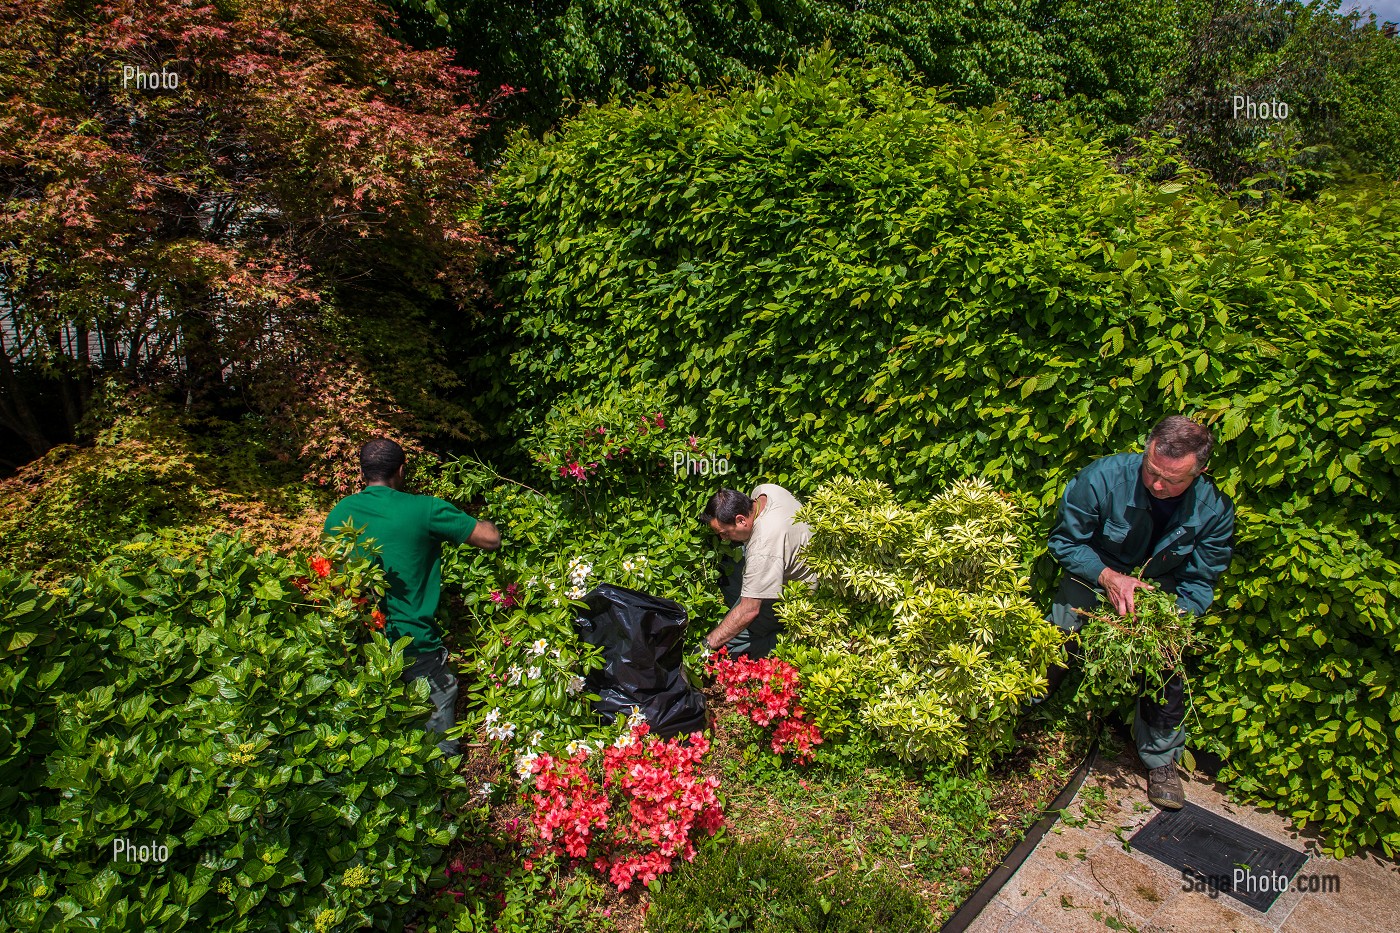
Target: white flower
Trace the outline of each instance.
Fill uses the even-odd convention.
[[[531,733],[530,740],[530,746],[538,746],[541,742],[543,738],[543,734],[541,730],[536,730]]]
[[[548,648],[548,643],[546,639],[539,639],[532,644],[532,651],[536,656],[540,656],[544,654]]]
[[[539,757],[537,753],[533,752],[527,752],[518,757],[516,763],[516,772],[522,778],[526,778],[530,776],[532,763]]]
[[[627,725],[629,730],[647,722],[646,716],[641,711],[639,707],[634,705],[632,711],[627,720]]]
[[[560,600],[556,598],[551,601],[552,603],[555,607],[559,607],[561,605]]]
[[[483,782],[480,787],[478,794],[484,797],[489,796],[494,786],[489,782]]]
[[[512,665],[508,671],[507,686],[516,686],[520,684],[523,674],[522,668]]]
[[[560,659],[561,655],[560,650],[556,648],[549,653],[551,657],[556,660]]]
[[[549,590],[553,590],[556,588],[556,584],[552,581],[548,582],[548,588]]]
[[[629,559],[622,560],[622,569],[627,572],[632,572],[637,566],[633,560]]]
[[[570,695],[580,693],[584,686],[584,678],[575,674],[568,681],[566,685],[566,692]]]
[[[632,742],[632,736],[628,733],[624,733],[619,735],[613,743],[614,748],[624,748]]]
[[[533,680],[540,677],[541,669],[537,666],[532,666],[526,672],[526,680]]]
[[[494,708],[486,714],[484,721],[485,724],[489,726],[499,720],[501,713],[500,708]]]
[[[586,592],[583,586],[573,586],[566,592],[567,598],[574,600],[582,599]]]
[[[592,748],[586,740],[572,740],[566,747],[565,751],[568,756],[572,757],[580,753],[586,755],[592,752]]]
[[[516,727],[513,723],[505,722],[498,725],[493,725],[486,730],[487,738],[496,741],[508,741],[514,736]]]

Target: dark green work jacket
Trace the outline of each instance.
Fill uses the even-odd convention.
[[[1068,483],[1060,503],[1058,519],[1049,536],[1048,548],[1065,570],[1084,581],[1094,584],[1105,567],[1164,584],[1178,595],[1177,605],[1199,615],[1207,610],[1214,598],[1213,585],[1230,563],[1233,548],[1234,504],[1205,476],[1198,477],[1187,490],[1166,532],[1150,555],[1147,548],[1153,529],[1148,492],[1140,481],[1143,453],[1124,453],[1101,458],[1088,465]]]

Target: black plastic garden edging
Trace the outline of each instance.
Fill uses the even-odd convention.
[[[941,927],[939,933],[963,933],[1034,850],[1042,838],[1058,821],[1062,810],[1072,801],[1096,762],[1102,725],[1081,764],[1038,821],[1032,825],[1025,836],[1008,854],[1005,858]]]

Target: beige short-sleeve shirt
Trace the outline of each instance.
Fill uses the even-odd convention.
[[[749,495],[754,500],[766,494],[766,505],[754,523],[752,535],[744,547],[744,571],[740,598],[778,599],[784,582],[794,580],[815,584],[817,577],[801,560],[800,552],[810,538],[810,527],[805,523],[793,521],[801,505],[789,491],[775,484],[760,484]]]

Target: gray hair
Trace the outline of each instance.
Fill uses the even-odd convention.
[[[1203,469],[1214,447],[1214,438],[1209,428],[1185,416],[1173,415],[1164,418],[1155,425],[1148,436],[1148,445],[1155,445],[1155,452],[1169,458],[1180,458],[1189,454],[1194,455],[1198,469]]]

